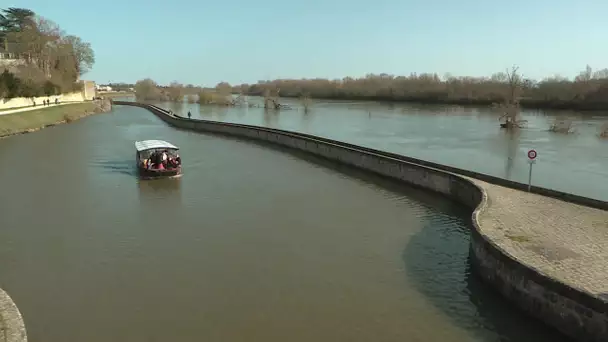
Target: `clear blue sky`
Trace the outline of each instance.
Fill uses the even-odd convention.
[[[595,69],[608,68],[608,21],[604,18],[608,12],[608,0],[518,0],[502,1],[480,0],[308,0],[304,1],[256,0],[209,1],[193,0],[132,0],[86,1],[13,0],[1,7],[25,7],[57,23],[69,33],[77,35],[90,42],[95,51],[97,60],[93,70],[84,77],[99,82],[132,82],[149,76],[163,85],[174,80],[197,85],[214,85],[222,80],[232,83],[253,83],[261,79],[314,77],[337,78],[383,72],[406,76],[412,72],[436,72],[441,76],[445,74],[478,76],[491,74],[517,63],[526,77],[539,78],[556,74],[573,77],[588,64]]]

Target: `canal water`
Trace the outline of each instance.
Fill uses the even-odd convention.
[[[497,341],[565,341],[562,337],[524,315],[485,286],[471,273],[468,232],[470,211],[440,197],[283,150],[171,128],[141,108],[115,106],[114,112],[92,116],[83,120],[0,141],[0,157],[5,161],[0,168],[0,286],[8,291],[22,312],[31,342],[184,341]],[[180,180],[138,182],[134,168],[134,141],[149,138],[166,139],[181,147],[185,170]]]
[[[537,163],[533,165],[533,184],[540,186],[603,200],[608,200],[608,139],[601,140],[598,135],[601,126],[608,121],[608,113],[597,112],[584,114],[564,112],[546,112],[524,111],[521,116],[528,121],[527,128],[510,133],[500,129],[498,119],[500,114],[489,109],[405,104],[392,105],[370,102],[346,102],[330,101],[314,103],[309,112],[305,113],[297,101],[290,99],[281,99],[283,103],[292,105],[295,110],[265,111],[260,108],[223,108],[190,104],[163,103],[162,106],[184,115],[189,111],[197,118],[265,126],[297,131],[326,137],[487,174],[524,183],[528,183],[529,169],[527,151],[534,148],[538,153]],[[566,135],[547,132],[556,117],[567,115],[573,118],[575,133]],[[260,103],[260,98],[250,97],[251,102]]]

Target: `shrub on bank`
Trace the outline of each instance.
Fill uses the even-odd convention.
[[[23,97],[28,98],[57,95],[67,92],[81,91],[83,86],[80,82],[75,82],[63,87],[49,80],[38,82],[31,79],[22,79],[5,69],[0,75],[0,98],[7,99]]]

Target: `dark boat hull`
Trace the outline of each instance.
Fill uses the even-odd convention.
[[[172,178],[176,178],[181,176],[181,166],[174,169],[162,170],[150,169],[146,169],[138,166],[139,174],[140,179],[153,179]]]

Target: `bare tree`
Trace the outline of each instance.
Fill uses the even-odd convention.
[[[63,37],[64,33],[58,25],[50,20],[38,16],[35,20],[35,30],[32,34],[32,38],[30,42],[30,52],[32,55],[32,63],[36,65],[48,78],[52,78],[54,69],[61,67],[61,72],[71,74],[65,79],[70,79],[69,84],[73,83],[77,78],[77,67],[63,64],[59,65],[57,60],[71,55],[71,51],[67,49]],[[62,84],[64,80],[57,80],[58,84]]]
[[[288,105],[284,105],[280,103],[280,94],[281,88],[277,88],[273,90],[267,88],[264,92],[264,108],[267,109],[272,109],[276,110],[285,109],[292,109]]]
[[[510,72],[507,68],[506,72],[507,80],[510,91],[507,98],[506,97],[506,102],[513,105],[519,106],[519,102],[523,86],[523,79],[522,74],[518,73],[519,67],[513,66]]]
[[[230,84],[226,82],[221,82],[217,84],[215,88],[217,93],[223,96],[226,96],[231,94],[231,92],[232,88]]]
[[[574,132],[573,121],[573,119],[569,117],[565,116],[560,116],[562,117],[557,117],[551,125],[549,129],[550,132],[569,134]]]
[[[183,84],[173,81],[169,86],[166,91],[167,91],[167,95],[170,101],[175,102],[182,102],[184,98],[184,92],[185,90]]]
[[[90,43],[82,41],[82,39],[76,36],[69,35],[64,38],[65,43],[71,47],[71,52],[74,57],[75,65],[78,75],[82,75],[86,73],[91,69],[95,62],[95,55]]]
[[[591,80],[593,76],[593,72],[592,68],[588,65],[587,65],[584,71],[580,72],[578,76],[576,76],[575,81],[578,82],[587,82]]]
[[[147,79],[137,81],[134,87],[135,92],[137,100],[157,100],[160,96],[160,92],[158,88],[157,83],[151,79],[147,78]]]
[[[198,95],[198,103],[201,104],[211,104],[213,101],[213,96],[210,92],[202,90],[200,90],[197,95]]]
[[[300,97],[300,101],[304,109],[304,111],[306,114],[309,110],[311,105],[312,105],[312,100],[311,102],[310,96],[308,92],[304,92],[306,93],[302,93]]]
[[[509,70],[507,68],[505,73],[498,73],[493,75],[491,79],[495,82],[506,82],[507,90],[503,97],[503,102],[494,106],[496,108],[503,111],[503,115],[498,119],[500,120],[504,119],[506,121],[500,126],[507,129],[520,128],[524,122],[520,118],[520,105],[519,103],[524,84],[524,80],[521,74],[518,72],[519,68],[514,66]]]
[[[226,106],[231,106],[236,105],[231,95],[232,91],[232,87],[229,83],[225,82],[220,82],[215,86],[216,92],[213,96],[213,102],[216,104]]]

